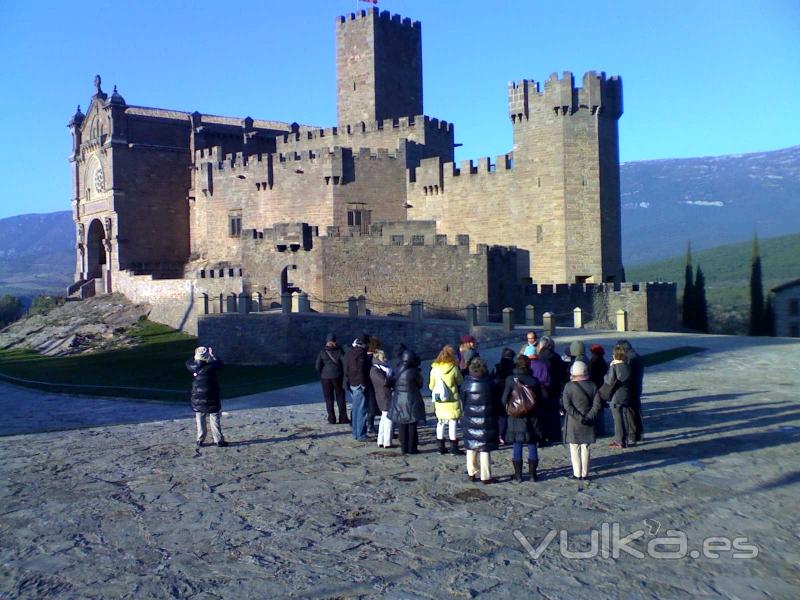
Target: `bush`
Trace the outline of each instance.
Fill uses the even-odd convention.
[[[0,299],[0,327],[4,327],[20,318],[22,314],[22,305],[19,298],[6,293]]]
[[[42,295],[34,298],[28,312],[29,315],[46,314],[56,307],[61,306],[64,302],[64,298]]]

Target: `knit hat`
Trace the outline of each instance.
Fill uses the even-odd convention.
[[[570,344],[569,350],[569,354],[574,357],[582,357],[585,353],[585,344],[581,341],[575,341]]]
[[[604,349],[601,345],[597,344],[593,344],[590,348],[591,353],[592,353],[596,355],[602,356],[606,353]]]
[[[460,339],[461,344],[471,343],[475,343],[478,341],[472,335],[466,334],[468,335],[463,335]]]
[[[326,339],[326,343],[329,342],[335,342],[338,340],[337,339],[334,333],[331,332],[327,334]]]
[[[581,361],[577,361],[572,364],[570,371],[570,374],[575,377],[587,375],[588,371],[587,365]]]
[[[200,346],[195,349],[194,358],[195,361],[208,361],[210,357],[209,354],[208,347]]]

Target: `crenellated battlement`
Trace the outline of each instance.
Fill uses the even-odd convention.
[[[277,138],[277,152],[282,152],[299,147],[307,147],[309,143],[348,146],[356,146],[360,144],[367,144],[365,139],[378,133],[395,132],[398,138],[406,136],[413,137],[418,143],[425,143],[427,136],[445,135],[450,138],[453,134],[453,124],[443,120],[423,115],[418,115],[384,120],[351,124],[340,127],[319,128],[302,128],[294,133],[288,133]]]
[[[393,14],[388,11],[381,11],[376,7],[373,8],[352,12],[347,15],[343,15],[336,18],[337,27],[345,27],[352,22],[358,23],[365,20],[378,19],[382,22],[389,23],[405,28],[418,30],[422,27],[420,21],[413,21],[409,18],[405,18],[398,14]]]
[[[604,72],[589,71],[583,75],[582,87],[576,88],[574,78],[571,72],[565,71],[560,79],[555,72],[544,82],[543,91],[538,82],[524,79],[518,82],[510,82],[508,86],[509,114],[513,124],[527,121],[531,113],[543,111],[554,111],[556,115],[568,116],[580,111],[590,111],[592,115],[599,113],[616,119],[620,117],[623,111],[621,78],[617,76],[607,78]]]
[[[504,172],[510,171],[514,168],[513,152],[496,156],[493,161],[490,157],[483,157],[475,161],[471,159],[461,161],[457,168],[454,162],[442,162],[438,156],[420,160],[420,167],[408,170],[408,184],[411,191],[421,191],[426,195],[443,193],[446,187],[446,182],[455,178],[465,176],[491,176]]]
[[[675,282],[624,282],[620,283],[546,284],[525,284],[524,289],[525,296],[569,295],[595,293],[608,294],[614,293],[629,294],[646,294],[650,292],[674,292],[677,288]]]

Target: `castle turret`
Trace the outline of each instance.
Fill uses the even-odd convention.
[[[552,74],[542,90],[537,82],[526,80],[509,84],[509,110],[514,136],[514,166],[534,187],[535,192],[536,242],[532,249],[534,258],[531,274],[534,280],[546,282],[583,282],[622,281],[624,277],[621,256],[621,221],[618,134],[618,120],[622,113],[622,83],[619,77],[606,77],[605,73],[588,72],[583,76],[582,87],[577,88],[571,72],[565,72],[562,78]]]
[[[371,122],[423,114],[421,23],[373,8],[337,18],[336,24],[337,52],[337,113],[339,126],[363,122]]]

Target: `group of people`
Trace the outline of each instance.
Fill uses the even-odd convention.
[[[604,434],[604,408],[611,407],[615,431],[610,446],[616,449],[634,445],[642,438],[641,398],[644,369],[642,360],[627,340],[616,342],[610,364],[605,359],[603,346],[593,345],[587,358],[583,341],[572,342],[563,355],[557,353],[552,338],[528,331],[525,344],[517,351],[505,347],[499,363],[491,370],[478,351],[475,337],[463,335],[458,348],[445,344],[432,364],[428,384],[436,419],[436,437],[439,454],[460,454],[458,431],[460,421],[469,479],[492,483],[491,453],[506,443],[512,447],[513,481],[520,482],[523,477],[523,453],[526,445],[529,480],[538,481],[539,447],[563,442],[569,445],[574,479],[588,479],[589,446]],[[402,344],[395,346],[389,359],[377,337],[364,334],[355,339],[346,353],[337,343],[335,336],[330,333],[315,362],[321,381],[329,423],[350,424],[354,440],[367,442],[373,434],[380,448],[391,448],[396,427],[402,454],[418,454],[418,425],[427,421],[422,389],[424,384],[418,355]],[[351,397],[351,418],[346,415],[345,386]]]
[[[526,448],[529,480],[538,481],[539,448],[562,442],[568,444],[574,479],[588,479],[590,447],[604,432],[604,409],[610,406],[615,430],[610,447],[619,449],[634,445],[643,438],[641,403],[644,363],[627,339],[617,341],[609,364],[602,346],[592,344],[588,358],[583,341],[573,341],[563,355],[557,354],[552,338],[529,331],[520,350],[504,348],[493,370],[479,354],[475,337],[464,335],[458,348],[445,344],[431,365],[428,383],[436,419],[435,433],[439,454],[461,455],[458,433],[460,423],[469,479],[492,483],[491,454],[504,444],[512,447],[513,481],[520,482],[523,477],[523,455]],[[354,340],[346,353],[338,344],[335,336],[330,333],[314,365],[320,377],[329,424],[350,424],[354,440],[367,441],[374,435],[380,448],[391,448],[396,428],[402,454],[418,454],[418,425],[427,421],[422,391],[424,383],[418,355],[401,343],[395,346],[390,359],[377,337],[363,334]],[[196,416],[197,446],[204,445],[209,425],[214,443],[222,448],[227,445],[221,426],[221,401],[217,374],[223,365],[212,349],[200,346],[185,366],[192,375],[191,404]],[[345,385],[351,400],[351,416],[347,415]]]

